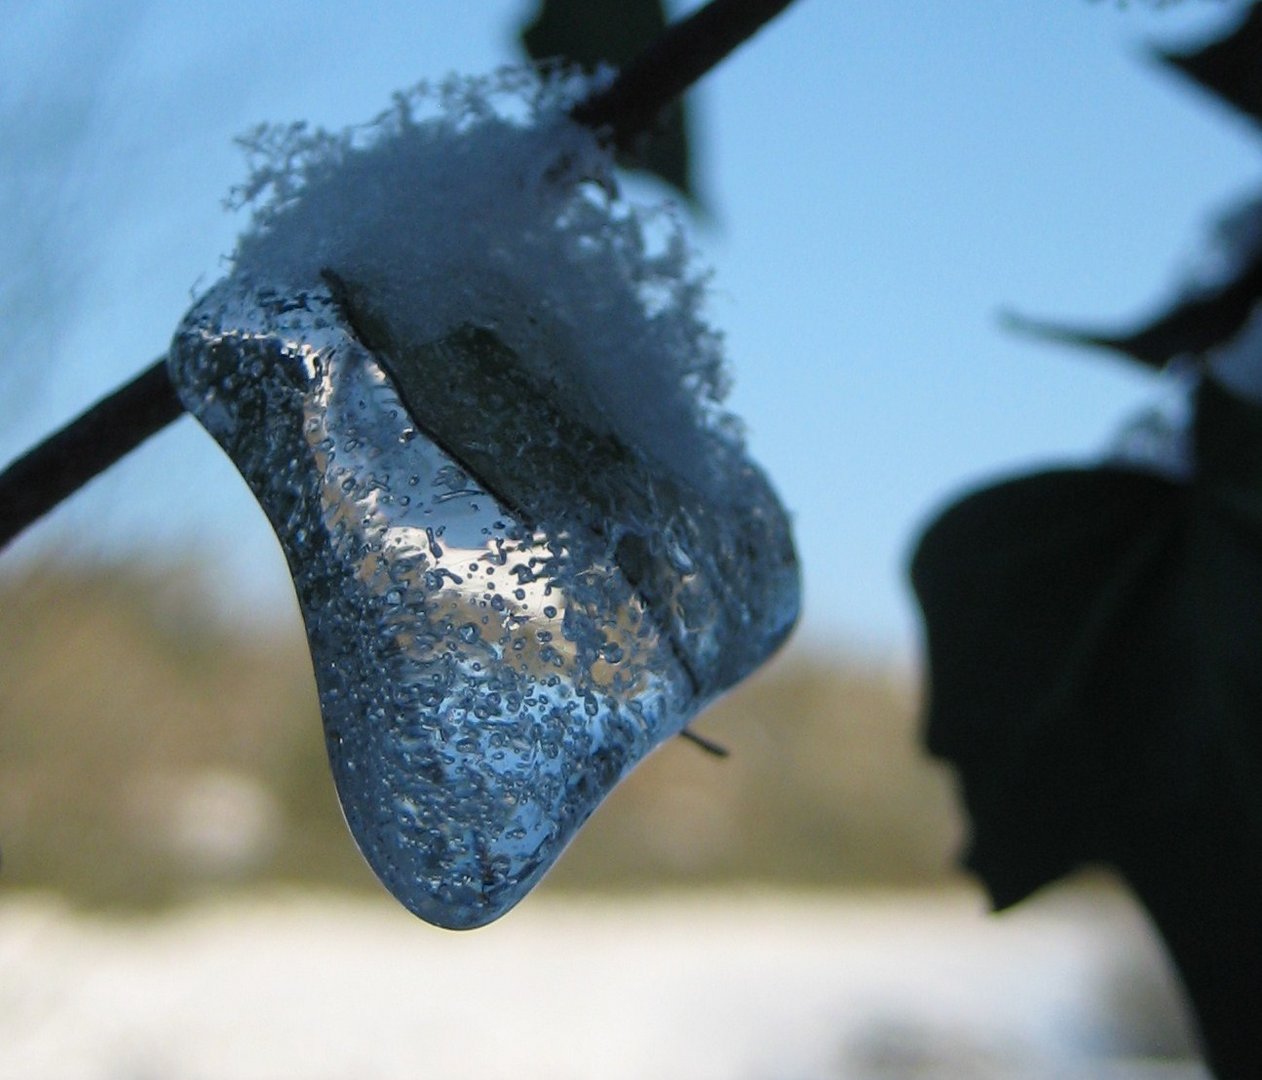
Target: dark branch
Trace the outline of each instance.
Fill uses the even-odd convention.
[[[608,131],[612,143],[622,149],[630,149],[639,136],[651,130],[660,112],[700,78],[791,4],[792,0],[712,0],[707,5],[672,26],[621,71],[609,87],[573,108],[570,116],[584,126]]]
[[[0,548],[6,545],[21,531],[156,432],[180,416],[183,410],[162,359],[8,466],[0,476]]]
[[[162,359],[129,383],[96,405],[0,472],[0,547],[184,411]],[[575,107],[571,115],[580,124],[608,132],[611,142],[623,149],[652,128],[661,110],[789,4],[793,0],[714,0],[692,15],[671,26],[638,57],[630,62],[606,89]]]

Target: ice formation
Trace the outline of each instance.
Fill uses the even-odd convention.
[[[654,242],[654,225],[611,198],[610,162],[591,134],[566,119],[567,86],[515,72],[402,96],[373,126],[348,133],[257,132],[255,176],[243,195],[258,205],[227,276],[196,304],[177,331],[168,362],[183,401],[228,453],[269,515],[290,564],[310,643],[332,769],[349,828],[374,871],[401,902],[425,920],[454,929],[483,925],[509,909],[537,882],[602,798],[636,762],[767,657],[784,640],[799,611],[798,571],[786,514],[761,472],[746,457],[738,425],[721,407],[723,372],[719,342],[699,316],[703,289],[676,231]]]

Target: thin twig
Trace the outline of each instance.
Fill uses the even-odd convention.
[[[124,455],[181,415],[184,410],[168,375],[165,359],[159,361],[9,465],[0,476],[0,549],[7,545],[15,536]]]
[[[726,758],[730,756],[730,752],[725,746],[697,733],[689,728],[685,727],[679,732],[680,736],[708,754],[720,758]]]
[[[0,549],[31,524],[183,412],[163,359],[132,381],[104,399],[0,472]],[[651,130],[660,111],[788,5],[793,0],[715,0],[669,28],[638,57],[630,62],[606,89],[575,107],[570,115],[580,124],[608,132],[611,142],[626,150],[641,135]]]
[[[575,107],[570,116],[586,127],[609,130],[612,142],[622,149],[631,149],[638,136],[650,131],[662,110],[788,6],[793,0],[714,0],[671,27],[621,70],[611,85]]]

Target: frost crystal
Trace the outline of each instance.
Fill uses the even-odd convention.
[[[484,925],[510,908],[532,887],[619,778],[707,702],[759,665],[785,638],[799,610],[797,567],[785,513],[760,471],[746,458],[737,423],[723,409],[720,344],[698,315],[703,290],[676,232],[653,244],[651,223],[608,198],[610,163],[591,135],[565,119],[566,88],[513,72],[496,80],[448,81],[436,95],[409,94],[369,129],[335,136],[301,129],[256,133],[251,145],[260,159],[243,201],[270,196],[239,245],[231,274],[196,305],[179,328],[168,360],[183,401],[233,459],[271,519],[293,574],[313,657],[332,770],[351,832],[375,872],[402,903],[426,920],[455,929]]]
[[[1262,302],[1255,304],[1253,310],[1235,337],[1211,352],[1208,358],[1208,368],[1214,378],[1240,398],[1255,404],[1262,403]]]
[[[1104,456],[1105,463],[1154,473],[1175,480],[1185,481],[1191,478],[1195,470],[1192,430],[1194,402],[1201,375],[1193,365],[1175,362],[1162,373],[1158,397],[1151,404],[1126,420],[1111,440]]]

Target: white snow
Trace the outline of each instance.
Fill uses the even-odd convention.
[[[1189,1061],[1127,1058],[1128,1038],[1115,993],[1130,984],[1141,999],[1159,970],[1154,946],[1135,912],[1116,898],[1071,893],[992,919],[972,894],[826,896],[712,894],[601,902],[542,898],[487,930],[457,936],[425,926],[388,902],[294,893],[224,900],[154,919],[91,919],[39,898],[8,899],[0,910],[0,1076],[30,1078],[407,1078],[692,1080],[933,1077],[1194,1080],[1207,1075]]]
[[[393,107],[368,125],[335,134],[298,125],[259,129],[243,140],[254,171],[237,202],[255,207],[254,226],[239,239],[233,273],[290,290],[317,285],[326,267],[367,296],[400,341],[424,345],[467,323],[492,330],[572,411],[709,491],[725,474],[715,461],[714,433],[737,445],[739,425],[719,407],[726,388],[719,336],[702,321],[705,276],[694,270],[679,224],[669,209],[630,208],[615,197],[612,159],[592,133],[569,120],[565,110],[588,85],[573,76],[540,81],[532,69],[507,69],[491,77],[456,78],[396,95]]]

